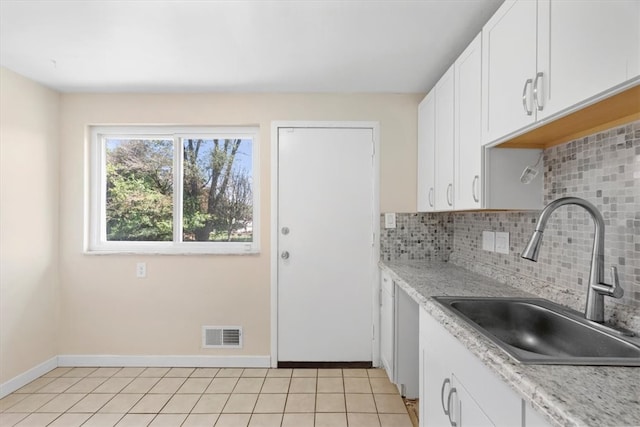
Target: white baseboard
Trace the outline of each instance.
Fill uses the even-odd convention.
[[[65,367],[73,366],[78,367],[96,366],[97,367],[216,367],[225,368],[229,367],[236,368],[269,368],[271,363],[271,356],[216,356],[182,355],[166,356],[144,355],[60,355],[58,358],[58,366]]]
[[[2,398],[26,385],[36,379],[54,369],[58,366],[58,357],[54,356],[46,361],[11,379],[0,385],[0,398]]]

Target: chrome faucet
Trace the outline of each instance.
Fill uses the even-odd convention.
[[[558,208],[565,205],[578,205],[585,209],[590,215],[594,222],[595,228],[595,233],[591,261],[591,267],[589,277],[587,298],[585,312],[585,318],[600,323],[604,322],[604,295],[616,298],[622,298],[624,291],[620,285],[616,267],[611,267],[612,285],[604,283],[604,220],[601,214],[594,205],[583,199],[575,197],[564,197],[549,203],[542,211],[530,240],[522,253],[521,257],[533,261],[537,261],[544,229],[551,214]]]

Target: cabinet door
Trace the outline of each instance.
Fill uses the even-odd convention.
[[[442,409],[448,406],[447,398],[450,387],[462,381],[465,391],[470,397],[466,399],[468,403],[475,402],[492,424],[479,423],[478,425],[492,425],[508,427],[522,426],[522,399],[492,372],[459,341],[423,309],[420,309],[420,346],[423,353],[421,362],[420,381],[422,383],[420,401],[425,400],[420,419],[426,418],[425,423],[420,426],[449,426],[449,420]],[[485,420],[481,415],[475,415],[475,409],[466,416],[464,412],[465,405],[463,398],[462,425],[474,425],[473,420]],[[454,404],[452,418],[456,416],[456,408]]]
[[[539,17],[538,36],[538,71],[543,73],[538,83],[542,96],[537,96],[545,101],[538,113],[538,119],[551,115],[601,93],[638,75],[640,71],[639,61],[640,43],[640,0],[616,0],[562,1],[538,0]]]
[[[483,28],[482,36],[483,76],[483,109],[482,113],[483,143],[489,143],[518,130],[534,122],[536,118],[531,91],[536,72],[537,20],[537,1],[525,0],[507,0],[498,10]],[[523,91],[525,96],[525,101],[523,106]]]
[[[481,120],[481,46],[481,35],[479,34],[471,43],[455,63],[455,144],[454,148],[455,194],[455,210],[481,209],[482,155]]]
[[[467,390],[459,379],[453,373],[451,376],[451,383],[452,391],[450,399],[450,408],[452,424],[458,427],[493,427],[494,425],[486,414],[482,410],[478,404]]]
[[[417,210],[420,212],[433,211],[435,208],[435,177],[434,168],[435,146],[435,90],[432,90],[423,100],[419,105],[418,110],[418,151],[417,155],[418,159],[417,172],[418,179],[417,186]]]
[[[419,366],[419,304],[396,284],[394,296],[395,310],[394,330],[395,344],[394,364],[395,383],[403,396],[412,399],[418,398],[419,392],[418,378]]]
[[[453,210],[454,203],[454,191],[453,187],[454,169],[454,116],[455,112],[454,107],[455,102],[454,85],[454,66],[452,65],[435,86],[435,189],[435,209],[441,211]]]
[[[448,354],[443,354],[442,349],[438,347],[438,339],[433,334],[432,322],[436,322],[424,310],[420,308],[419,335],[419,355],[420,359],[419,374],[419,402],[420,406],[419,417],[420,427],[441,426],[450,426],[449,419],[446,409],[447,404],[446,400],[451,387],[450,372],[449,367],[442,361],[447,359]]]
[[[531,403],[527,403],[524,409],[525,413],[524,418],[524,427],[550,427],[551,425],[547,420],[532,407]]]
[[[391,279],[388,274],[382,273],[381,280],[380,325],[380,354],[382,364],[390,380],[394,381],[394,340],[394,296],[393,294],[394,286]]]

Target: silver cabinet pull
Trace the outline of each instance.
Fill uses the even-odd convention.
[[[281,258],[285,260],[289,259],[290,255],[288,251],[283,251],[281,255]]]
[[[447,198],[447,202],[449,206],[453,206],[452,196],[452,192],[453,186],[451,182],[447,187],[447,194],[446,192]]]
[[[477,196],[476,189],[477,185],[479,181],[479,175],[475,175],[475,176],[472,182],[472,195],[473,199],[477,204],[479,201],[479,197]]]
[[[434,189],[432,186],[429,190],[428,196],[428,200],[430,207],[432,207],[434,206],[434,202],[433,198],[434,194]]]
[[[457,423],[453,420],[453,411],[451,407],[452,399],[453,395],[456,394],[457,396],[457,391],[455,387],[452,387],[449,392],[449,394],[447,400],[447,406],[449,410],[447,415],[448,415],[450,423],[452,427],[456,427]]]
[[[542,100],[542,90],[543,89],[539,88],[539,81],[543,76],[543,72],[538,72],[536,75],[533,85],[533,97],[538,111],[542,111],[544,107]]]
[[[284,235],[288,235],[290,231],[291,230],[287,227],[282,227],[281,232]]]
[[[449,378],[445,378],[445,379],[442,384],[441,391],[441,404],[445,415],[449,415],[449,410],[448,401],[447,403],[447,407],[445,407],[444,397],[444,393],[446,385],[451,383]]]
[[[533,79],[527,79],[523,88],[522,97],[523,109],[524,107],[525,113],[529,116],[531,116],[533,111],[529,108],[527,100],[527,88],[533,83]]]

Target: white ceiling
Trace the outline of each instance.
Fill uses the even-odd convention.
[[[77,0],[0,0],[0,65],[58,90],[66,92],[363,92],[409,93],[427,92],[504,0],[339,0],[241,1]]]

